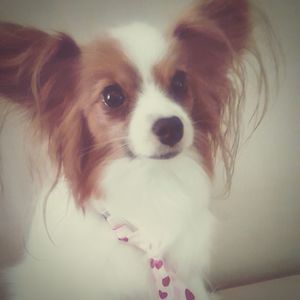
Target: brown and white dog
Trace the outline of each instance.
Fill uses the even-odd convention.
[[[12,300],[117,299],[210,299],[203,280],[209,261],[209,253],[214,219],[210,211],[210,181],[213,176],[216,154],[221,153],[228,176],[232,174],[239,125],[238,121],[244,97],[243,55],[251,48],[251,27],[249,3],[244,0],[205,0],[195,6],[178,20],[166,36],[147,24],[137,23],[113,29],[88,45],[80,46],[67,34],[52,35],[32,28],[6,23],[0,24],[0,94],[5,102],[24,112],[32,130],[47,147],[48,158],[55,173],[55,182],[47,199],[48,207],[45,211],[45,196],[39,196],[27,244],[28,253],[20,264],[8,272]],[[132,237],[137,240],[127,246],[128,238],[119,241],[109,221],[111,216],[134,228]],[[54,244],[50,240],[45,229],[45,219]],[[152,269],[164,270],[164,274],[155,273]],[[159,276],[169,279],[160,283]]]

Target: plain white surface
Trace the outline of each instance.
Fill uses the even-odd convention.
[[[285,78],[281,80],[280,92],[278,98],[273,98],[266,118],[251,140],[240,149],[231,195],[229,199],[216,201],[215,210],[220,220],[215,246],[213,250],[213,265],[210,277],[212,282],[219,286],[246,281],[251,281],[275,275],[300,272],[300,183],[300,162],[299,158],[300,148],[300,125],[299,121],[300,105],[299,97],[300,93],[300,66],[299,59],[300,47],[299,30],[300,26],[299,21],[300,2],[293,0],[266,0],[256,2],[262,6],[270,17],[276,33],[280,39],[286,59],[286,67]],[[97,0],[77,1],[44,1],[30,0],[22,2],[18,0],[1,0],[0,19],[39,27],[46,30],[66,31],[82,41],[87,41],[105,27],[138,20],[142,20],[160,27],[167,25],[189,1],[178,0],[150,1],[126,0],[120,1],[116,0],[106,1]],[[14,207],[18,207],[15,219],[10,218],[0,229],[0,256],[10,258],[12,252],[11,245],[20,245],[11,240],[13,230],[20,230],[19,216],[24,204],[12,202],[8,209],[11,213]],[[272,86],[271,91],[275,90],[276,86]],[[17,188],[23,187],[21,182]]]

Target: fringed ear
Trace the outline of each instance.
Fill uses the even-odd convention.
[[[229,186],[234,167],[234,162],[239,139],[240,116],[245,98],[245,66],[242,59],[242,54],[251,48],[251,29],[249,1],[243,0],[203,0],[179,19],[172,32],[172,36],[181,61],[186,64],[190,77],[190,84],[194,99],[193,116],[196,126],[197,141],[201,141],[196,145],[208,162],[208,169],[213,170],[216,154],[220,152],[224,165]]]
[[[238,53],[244,49],[247,44],[250,32],[249,7],[248,1],[244,0],[206,0],[201,7],[202,14],[209,20],[213,21],[222,31],[225,35],[227,39],[235,53]]]
[[[39,113],[43,114],[63,101],[64,95],[73,79],[74,69],[74,65],[80,54],[80,49],[70,37],[64,34],[51,35],[33,28],[7,23],[0,23],[0,95],[5,97],[30,109],[34,114]]]
[[[97,151],[91,151],[94,147],[94,141],[87,124],[85,117],[82,112],[72,108],[70,112],[66,112],[64,120],[54,131],[50,144],[54,154],[56,155],[55,159],[61,163],[66,178],[70,185],[76,203],[80,206],[90,197],[93,192],[94,184],[95,184],[92,170],[97,166],[97,162],[95,158]]]
[[[250,30],[249,13],[248,2],[244,0],[207,0],[194,7],[178,21],[173,31],[173,35],[179,43],[180,46],[187,55],[189,59],[190,66],[195,67],[205,76],[213,76],[215,71],[224,73],[224,69],[228,68],[231,64],[234,58],[241,54],[247,46]]]
[[[79,205],[87,199],[92,192],[92,185],[89,170],[95,167],[89,152],[93,144],[92,138],[77,100],[80,71],[80,50],[76,43],[68,36],[63,34],[50,35],[37,29],[6,23],[0,23],[0,95],[5,97],[9,101],[19,104],[28,111],[33,122],[33,127],[49,142],[49,153],[52,159],[57,163],[58,171],[57,177],[63,172],[71,187],[74,197]]]

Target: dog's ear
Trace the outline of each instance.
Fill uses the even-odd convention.
[[[236,53],[238,53],[244,49],[247,44],[248,39],[250,31],[249,8],[248,1],[244,0],[207,0],[202,4],[201,9],[203,16],[209,20],[215,23],[218,27],[225,35],[232,49]]]
[[[193,118],[196,125],[199,143],[198,148],[202,149],[202,155],[207,158],[209,170],[213,170],[213,164],[216,153],[219,149],[224,163],[228,183],[232,174],[235,152],[238,142],[239,124],[241,108],[244,101],[244,90],[245,83],[244,66],[242,56],[248,49],[252,50],[251,39],[252,28],[250,20],[250,8],[247,0],[197,0],[198,2],[179,19],[171,31],[173,46],[179,54],[179,59],[186,66],[190,76],[189,81],[194,98]]]
[[[38,113],[42,114],[55,107],[62,102],[65,96],[64,92],[69,91],[76,72],[74,69],[80,55],[80,50],[76,43],[68,36],[64,34],[51,35],[42,31],[33,28],[7,23],[0,23],[0,95],[5,97],[30,109],[34,114]]]
[[[59,170],[63,170],[78,203],[86,198],[92,191],[89,183],[88,172],[91,164],[89,152],[92,142],[84,117],[76,100],[80,70],[79,66],[81,53],[79,48],[72,38],[65,34],[52,35],[36,29],[8,23],[0,23],[0,95],[5,97],[12,102],[19,104],[29,112],[34,125],[34,129],[48,139],[50,156],[59,165]]]
[[[215,75],[214,72],[224,73],[224,69],[231,65],[233,59],[239,56],[247,46],[250,31],[249,12],[248,1],[244,0],[204,0],[189,11],[178,21],[173,31],[173,35],[183,51],[188,52],[189,62],[191,67],[198,67],[198,71],[201,71],[202,75],[211,76]]]

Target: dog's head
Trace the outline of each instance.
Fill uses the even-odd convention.
[[[226,166],[230,168],[231,153],[226,140],[230,127],[236,128],[240,99],[237,94],[232,78],[237,72],[241,56],[248,46],[250,29],[248,2],[244,0],[207,0],[195,6],[177,21],[173,27],[164,35],[149,26],[138,23],[109,31],[97,40],[85,46],[80,46],[71,38],[64,34],[50,35],[35,29],[5,23],[0,25],[0,93],[27,108],[40,131],[49,138],[50,153],[62,168],[71,185],[75,197],[80,204],[95,193],[99,193],[97,182],[104,164],[109,160],[126,156],[133,158],[146,157],[150,159],[170,159],[183,152],[196,150],[207,173],[212,176],[216,150],[221,149]]]

